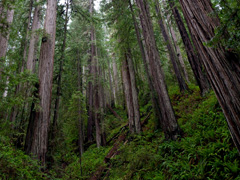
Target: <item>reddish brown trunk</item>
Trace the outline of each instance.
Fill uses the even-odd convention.
[[[185,47],[189,62],[193,71],[195,78],[203,96],[209,89],[209,83],[206,76],[203,72],[202,70],[202,66],[199,58],[197,54],[195,53],[194,48],[188,35],[187,31],[185,27],[182,19],[177,8],[174,3],[174,1],[168,0],[173,13],[175,19]]]
[[[31,32],[31,36],[29,46],[28,56],[27,61],[27,69],[32,72],[35,72],[35,68],[36,60],[35,56],[36,54],[37,44],[39,36],[36,32],[36,30],[40,28],[40,6],[38,5],[35,7],[33,19]],[[39,2],[39,0],[36,1]]]
[[[214,12],[210,0],[180,0],[184,16],[186,19],[190,32],[195,40],[197,49],[200,54],[202,63],[203,63],[207,73],[209,80],[221,106],[225,115],[229,128],[231,135],[236,146],[240,153],[240,66],[239,59],[236,55],[229,52],[225,51],[223,47],[219,44],[215,47],[208,47],[203,45],[214,37],[214,30],[220,25],[218,17],[211,16]]]
[[[56,23],[57,1],[53,0],[47,0],[47,7],[45,19],[44,29],[46,34],[42,39],[42,43],[40,52],[39,65],[39,89],[40,107],[41,108],[37,109],[35,120],[36,124],[33,140],[33,144],[31,150],[32,154],[38,158],[42,163],[42,165],[45,165],[46,159],[47,148],[48,140],[48,133],[50,121],[51,94],[52,92],[53,69],[54,57],[55,45]]]
[[[156,90],[156,94],[157,94],[161,110],[161,121],[160,123],[165,134],[166,139],[177,139],[177,138],[181,133],[180,127],[179,127],[175,117],[174,113],[170,100],[164,78],[164,75],[161,68],[160,63],[160,57],[157,49],[156,42],[154,36],[153,27],[150,16],[149,8],[147,2],[144,0],[136,0],[138,6],[140,10],[140,19],[143,31],[143,36],[145,41],[146,51],[147,54],[149,59],[150,73],[153,80],[154,89]]]
[[[7,18],[6,19],[6,24],[0,24],[5,31],[4,33],[0,33],[0,61],[1,65],[0,70],[0,81],[2,78],[2,73],[4,65],[5,59],[4,61],[7,51],[8,41],[10,33],[10,28],[13,21],[14,11],[11,6],[6,11],[6,18],[3,14],[5,13],[0,14],[0,20]],[[0,7],[2,12],[5,10],[3,7]]]
[[[144,65],[144,66],[146,73],[147,79],[149,84],[151,96],[153,107],[155,114],[155,115],[159,122],[160,122],[160,118],[161,114],[160,111],[160,107],[158,103],[158,98],[155,94],[154,92],[156,92],[154,88],[151,76],[149,70],[149,62],[147,54],[145,53],[145,49],[143,44],[140,31],[139,26],[135,17],[131,2],[130,0],[129,1],[130,9],[131,11],[134,24],[135,29],[138,42],[138,43],[140,50]]]
[[[176,78],[177,78],[178,83],[180,90],[180,91],[184,91],[188,89],[188,87],[183,77],[182,76],[181,72],[177,63],[178,59],[174,50],[173,44],[171,42],[169,34],[167,30],[167,28],[165,22],[163,21],[161,13],[159,8],[159,4],[158,0],[155,0],[156,6],[156,11],[159,17],[158,20],[159,25],[165,42],[167,47],[171,62],[172,63]]]

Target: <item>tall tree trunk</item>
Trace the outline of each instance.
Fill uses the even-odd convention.
[[[113,89],[112,80],[111,69],[110,65],[110,61],[108,58],[107,62],[108,60],[108,71],[109,77],[110,91],[110,96],[111,102],[110,103],[111,107],[115,107],[114,95],[113,92],[114,92]]]
[[[10,33],[10,28],[13,21],[14,11],[15,10],[11,8],[13,7],[9,7],[6,11],[7,11],[6,16],[6,18],[3,14],[5,13],[3,13],[5,9],[2,7],[0,7],[2,12],[0,16],[0,20],[7,18],[6,19],[6,24],[0,24],[5,31],[4,33],[0,33],[0,62],[2,63],[0,69],[0,81],[2,78],[2,73],[5,60],[4,61],[7,52],[8,42],[9,37]]]
[[[54,59],[55,45],[56,23],[57,1],[53,0],[47,0],[47,7],[44,26],[45,34],[42,39],[42,43],[40,52],[39,65],[39,91],[40,107],[37,111],[35,117],[36,127],[33,138],[33,143],[31,149],[32,154],[38,158],[42,163],[42,165],[45,165],[46,159],[47,148],[48,140],[48,133],[50,121],[51,96],[52,92],[53,70]]]
[[[174,114],[174,111],[172,107],[165,82],[164,74],[163,73],[160,64],[160,57],[157,49],[156,42],[154,36],[153,27],[150,16],[149,7],[146,1],[144,0],[136,0],[136,2],[140,10],[140,19],[143,31],[143,36],[145,41],[146,51],[148,56],[150,69],[150,73],[153,80],[154,89],[156,90],[156,94],[157,94],[161,110],[161,121],[160,123],[163,130],[165,134],[165,138],[167,139],[171,139],[175,140],[181,133],[181,131]]]
[[[32,72],[36,71],[35,70],[36,58],[35,58],[37,46],[37,44],[39,37],[38,33],[36,33],[36,30],[40,28],[40,5],[38,5],[35,7],[33,19],[31,32],[31,36],[29,46],[28,56],[27,61],[27,69]],[[35,1],[38,3],[39,1],[40,0]]]
[[[133,103],[132,96],[131,86],[129,70],[127,63],[127,57],[125,54],[125,58],[122,63],[122,75],[124,90],[126,105],[128,114],[129,126],[130,132],[133,133],[135,132],[134,113]]]
[[[215,17],[209,15],[214,13],[210,0],[179,0],[190,31],[197,44],[196,48],[200,54],[202,62],[206,70],[209,80],[221,106],[226,118],[231,135],[236,146],[240,153],[240,68],[239,57],[236,55],[226,51],[219,43],[216,47],[208,47],[203,45],[214,37],[214,31],[220,24],[219,19]]]
[[[113,63],[112,61],[113,70],[113,74],[114,88],[115,103],[117,106],[119,103],[119,84],[118,86],[119,81],[117,66],[115,58],[113,56]]]
[[[63,62],[65,58],[66,40],[67,36],[67,32],[68,16],[69,4],[69,0],[66,0],[66,7],[65,16],[64,33],[63,42],[61,52],[61,56],[59,60],[60,60],[58,76],[57,81],[57,90],[55,103],[54,112],[52,128],[52,137],[54,140],[55,133],[56,135],[57,126],[57,122],[59,114],[60,97],[61,93],[61,83],[63,68]]]
[[[163,37],[167,47],[171,62],[172,62],[173,67],[175,74],[176,77],[179,85],[180,91],[184,91],[188,89],[188,87],[182,75],[177,62],[178,60],[177,55],[176,57],[176,52],[174,50],[173,44],[171,42],[169,34],[167,30],[166,24],[165,23],[163,19],[162,20],[162,15],[160,9],[158,0],[155,0],[156,6],[155,4],[157,14],[158,16],[158,21]]]
[[[203,95],[207,92],[209,91],[209,84],[206,76],[203,72],[202,70],[202,66],[199,58],[200,58],[195,51],[190,39],[187,31],[185,27],[182,19],[177,8],[172,0],[168,0],[171,8],[177,25],[183,41],[185,47],[189,62],[193,71],[195,78],[199,87],[201,91],[202,96]]]
[[[93,131],[94,121],[93,104],[93,95],[94,97],[93,84],[94,71],[93,64],[93,57],[92,55],[94,50],[93,47],[93,40],[94,42],[93,36],[94,38],[93,30],[94,30],[92,26],[91,28],[91,32],[90,36],[91,46],[89,62],[89,77],[90,79],[88,85],[88,104],[87,102],[88,108],[88,121],[87,134],[87,138],[89,142],[92,142],[93,140]],[[93,0],[89,0],[90,7],[89,8],[89,12],[92,16],[93,12]]]
[[[126,53],[127,62],[129,73],[130,79],[132,100],[132,104],[134,112],[134,125],[135,131],[136,133],[140,133],[141,131],[140,114],[139,110],[138,95],[136,83],[134,66],[130,50],[129,50],[127,54]]]
[[[159,123],[160,121],[161,114],[160,111],[160,105],[157,103],[159,102],[158,98],[154,92],[156,92],[155,91],[152,80],[149,70],[149,60],[147,54],[146,52],[145,54],[145,49],[143,44],[140,31],[139,26],[136,19],[132,6],[131,1],[129,0],[130,9],[131,11],[133,20],[136,33],[137,39],[141,54],[143,60],[144,66],[146,73],[147,79],[149,84],[151,96],[153,107],[155,115],[158,120]]]
[[[84,124],[82,116],[83,112],[82,104],[83,102],[81,98],[79,100],[78,108],[79,106],[78,113],[78,118],[79,128],[78,132],[79,136],[79,149],[80,155],[81,157],[84,151],[83,143],[84,141],[84,135],[83,137],[84,132],[83,128]],[[82,63],[80,58],[79,49],[77,53],[78,55],[77,67],[78,69],[78,91],[82,92],[81,93],[82,95],[83,91],[83,87],[82,74],[83,76],[82,67]]]
[[[172,39],[175,49],[176,53],[180,63],[180,65],[182,69],[185,79],[189,84],[189,81],[190,83],[189,78],[185,64],[183,58],[180,47],[179,48],[178,41],[175,30],[174,30],[170,17],[169,13],[167,17],[169,24],[168,22],[170,32],[171,34]]]

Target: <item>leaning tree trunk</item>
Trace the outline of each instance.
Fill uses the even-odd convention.
[[[170,19],[170,15],[168,15],[168,19],[169,23],[168,22],[170,32],[172,39],[175,49],[176,53],[180,63],[181,68],[182,68],[185,79],[188,83],[190,83],[188,74],[184,61],[181,51],[181,50],[178,44],[178,41],[175,30],[174,29]]]
[[[166,139],[171,139],[175,140],[181,133],[180,127],[179,126],[175,117],[173,108],[171,104],[167,89],[163,72],[160,65],[160,58],[159,53],[157,49],[156,40],[155,42],[153,27],[150,16],[149,7],[146,0],[136,0],[138,6],[140,10],[140,19],[143,31],[143,36],[145,41],[146,51],[149,59],[150,73],[152,77],[153,81],[154,88],[158,97],[161,110],[161,121],[160,123],[163,130],[165,134]]]
[[[42,43],[40,52],[39,65],[39,91],[40,107],[37,111],[35,117],[36,126],[33,138],[33,144],[31,150],[32,154],[38,158],[44,166],[46,162],[46,158],[48,139],[48,133],[50,121],[50,117],[51,97],[52,92],[53,70],[54,59],[55,45],[56,24],[57,0],[47,0],[47,7],[44,26],[45,34],[42,39]]]
[[[155,115],[159,122],[160,122],[160,115],[161,117],[160,109],[160,105],[158,103],[158,98],[154,92],[155,92],[154,86],[153,85],[152,78],[149,71],[149,60],[147,54],[146,52],[145,54],[145,49],[142,41],[141,34],[139,27],[139,23],[138,25],[136,18],[134,14],[133,8],[131,2],[131,0],[129,0],[129,4],[132,15],[133,21],[134,23],[134,27],[136,32],[137,39],[141,54],[143,61],[144,66],[146,73],[147,79],[149,84],[151,96],[153,107],[155,114]]]
[[[200,61],[200,58],[196,53],[190,39],[187,31],[184,24],[182,19],[177,8],[172,0],[168,0],[171,8],[177,25],[183,41],[185,47],[189,62],[193,71],[195,78],[200,89],[202,95],[209,91],[209,83],[207,78],[202,69],[202,65]]]
[[[214,11],[211,4],[210,0],[180,0],[184,16],[186,19],[190,32],[195,40],[197,44],[196,48],[200,54],[202,62],[205,68],[210,82],[225,115],[229,128],[231,135],[236,146],[240,153],[240,64],[239,57],[236,55],[226,51],[219,43],[214,47],[208,47],[203,44],[210,41],[214,36],[214,30],[220,25],[219,18],[212,16]]]
[[[174,49],[173,44],[171,42],[167,28],[165,23],[162,18],[162,16],[161,14],[158,0],[155,0],[156,6],[155,4],[157,15],[159,16],[158,21],[163,37],[167,47],[170,58],[170,59],[172,63],[176,78],[177,78],[178,83],[180,90],[180,91],[184,91],[188,89],[188,87],[182,75],[179,67],[177,62],[178,60],[177,56]]]

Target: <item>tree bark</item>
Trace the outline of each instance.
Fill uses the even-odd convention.
[[[130,76],[128,67],[127,62],[126,56],[122,63],[122,74],[124,90],[126,105],[128,114],[129,126],[130,132],[133,133],[135,132],[134,121],[134,110],[133,105],[132,94],[130,80]]]
[[[185,27],[182,19],[177,8],[172,0],[168,0],[169,2],[169,4],[172,9],[173,14],[177,25],[183,41],[185,47],[189,62],[193,71],[195,78],[200,89],[202,95],[209,91],[209,84],[208,80],[206,76],[203,72],[202,68],[202,64],[201,64],[199,55],[195,52],[194,47],[192,44],[187,31]]]
[[[180,47],[179,48],[178,41],[175,30],[174,29],[170,19],[170,15],[168,15],[168,22],[170,23],[168,23],[170,31],[172,38],[176,53],[180,63],[181,68],[182,68],[185,79],[189,84],[189,81],[190,83],[189,78],[185,64],[183,58]]]
[[[93,30],[94,30],[91,25],[91,32],[90,36],[91,46],[89,62],[89,75],[88,92],[88,121],[87,134],[87,138],[89,142],[92,142],[93,140],[93,131],[94,121],[93,104],[93,95],[94,97],[93,84],[94,71],[93,64],[93,54],[94,48],[93,44],[94,38]],[[89,0],[90,7],[89,8],[89,12],[92,16],[93,12],[93,0]]]
[[[78,132],[79,136],[79,152],[81,157],[84,151],[84,145],[83,147],[84,138],[83,134],[84,134],[83,126],[84,126],[82,115],[83,113],[83,109],[82,105],[83,101],[81,99],[80,97],[78,107],[79,107],[78,110],[78,118],[79,128]],[[77,64],[78,70],[78,91],[80,91],[82,95],[83,91],[83,87],[82,74],[83,76],[82,67],[82,63],[81,61],[79,51],[78,54],[78,66]]]
[[[59,113],[60,98],[61,94],[61,84],[63,68],[63,62],[65,58],[66,40],[67,36],[67,32],[68,16],[69,4],[69,0],[66,0],[66,4],[65,19],[63,39],[63,42],[61,52],[61,56],[59,60],[60,60],[58,76],[57,81],[57,90],[55,103],[54,112],[52,128],[52,138],[54,139],[56,132],[57,128],[57,124]]]
[[[129,72],[130,80],[132,95],[132,104],[134,111],[134,123],[135,131],[136,133],[140,133],[141,131],[140,114],[139,109],[138,97],[138,94],[136,82],[135,76],[136,77],[135,73],[134,66],[131,54],[131,53],[130,49],[126,55],[128,68]]]
[[[203,63],[207,73],[210,82],[225,115],[229,128],[231,135],[236,146],[240,153],[240,68],[239,57],[233,53],[226,51],[219,43],[214,47],[209,47],[203,44],[209,42],[214,36],[214,31],[220,24],[218,17],[211,16],[209,15],[214,13],[210,0],[179,0],[191,34],[195,40],[197,49],[200,54],[202,63]]]
[[[142,41],[141,34],[138,23],[137,22],[136,18],[134,14],[133,8],[130,0],[129,0],[129,4],[132,15],[133,21],[138,43],[140,50],[143,61],[144,66],[146,73],[147,79],[149,84],[151,96],[153,107],[155,115],[155,116],[158,120],[159,123],[160,121],[161,114],[160,111],[160,105],[157,103],[159,102],[158,97],[157,97],[155,92],[156,92],[153,85],[152,78],[149,71],[149,60]]]
[[[38,158],[44,166],[46,162],[46,158],[48,139],[48,133],[50,121],[51,96],[52,92],[53,70],[54,57],[55,47],[56,21],[57,1],[53,0],[47,0],[47,7],[44,27],[45,33],[42,39],[42,43],[40,52],[39,65],[39,90],[40,108],[37,110],[35,118],[36,125],[33,140],[33,144],[31,150],[32,154]]]
[[[141,24],[143,31],[143,36],[145,41],[146,51],[146,52],[148,56],[150,69],[150,73],[153,80],[154,89],[156,90],[156,94],[157,94],[161,110],[161,121],[160,123],[163,130],[165,134],[165,138],[167,139],[171,139],[175,140],[180,134],[181,136],[181,131],[174,114],[174,111],[172,107],[165,82],[164,74],[163,73],[160,64],[160,57],[157,49],[156,42],[154,36],[153,27],[150,16],[149,7],[146,1],[144,0],[136,0],[136,2],[140,10],[140,18]]]
[[[0,7],[2,12],[0,16],[0,20],[7,18],[6,19],[6,24],[0,24],[5,31],[5,33],[0,33],[0,60],[1,64],[0,71],[0,81],[2,78],[2,73],[4,65],[5,59],[4,61],[7,51],[8,43],[10,32],[10,28],[13,21],[14,11],[15,10],[11,8],[13,7],[9,7],[6,11],[7,11],[6,16],[2,15],[5,13],[3,13],[5,9],[2,7]]]
[[[35,32],[40,28],[40,6],[38,5],[35,7],[33,19],[31,32],[31,36],[29,46],[28,56],[27,61],[27,68],[29,71],[34,73],[35,71],[36,57],[35,59],[36,54],[37,44],[39,37],[38,33]],[[39,1],[40,0],[35,1],[38,3]]]
[[[177,62],[178,60],[176,53],[174,50],[173,44],[171,42],[169,34],[167,30],[166,24],[165,23],[162,18],[162,14],[161,14],[158,0],[155,0],[156,6],[155,4],[157,14],[158,16],[158,21],[163,37],[167,47],[171,62],[172,62],[173,67],[175,75],[177,79],[180,90],[180,91],[184,91],[188,90],[188,87],[182,75]]]

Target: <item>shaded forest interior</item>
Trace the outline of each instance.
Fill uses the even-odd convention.
[[[0,7],[0,179],[89,179],[93,180],[144,179],[192,179],[240,179],[240,7],[240,1],[236,0],[91,0],[0,0]]]

